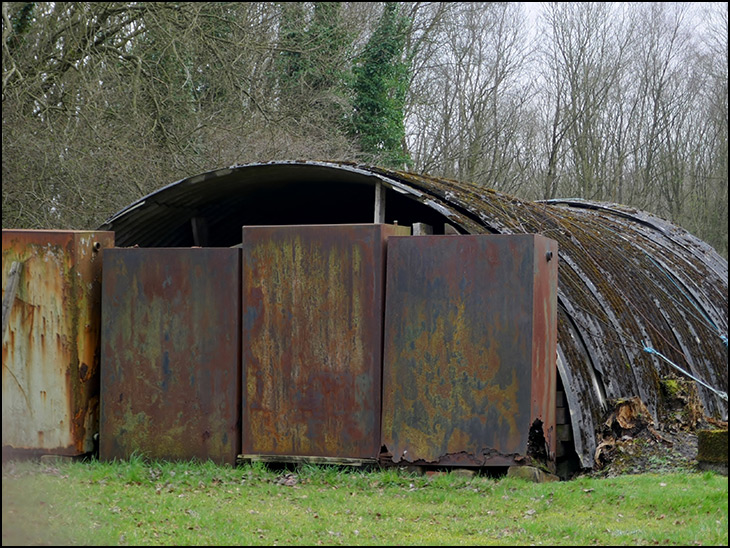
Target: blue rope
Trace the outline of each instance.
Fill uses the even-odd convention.
[[[689,377],[718,395],[721,398],[726,401],[728,401],[728,397],[727,393],[717,390],[701,380],[695,377],[691,374],[685,370],[651,347],[647,346],[643,349],[648,353],[657,355],[669,364]],[[726,344],[727,346],[727,338],[725,338]]]

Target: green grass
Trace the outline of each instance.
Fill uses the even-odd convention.
[[[137,456],[125,462],[57,462],[53,463],[15,462],[3,464],[3,545],[521,545],[728,545],[728,477],[710,473],[647,474],[606,479],[582,477],[568,482],[534,484],[515,479],[451,474],[425,476],[394,469],[364,471],[353,468],[305,465],[293,470],[274,470],[257,463],[236,468],[204,463],[149,462]]]

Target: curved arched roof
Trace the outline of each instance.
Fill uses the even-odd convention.
[[[678,374],[675,364],[698,380],[698,393],[707,413],[727,420],[727,384],[728,264],[713,249],[684,230],[650,214],[615,204],[600,204],[578,200],[524,201],[490,190],[457,181],[348,163],[295,161],[235,166],[180,180],[137,201],[107,220],[99,229],[115,231],[116,246],[167,247],[200,245],[231,246],[240,242],[242,225],[373,223],[375,187],[385,188],[385,222],[409,225],[420,222],[432,225],[437,234],[448,224],[460,233],[537,233],[556,240],[559,246],[558,329],[558,367],[570,408],[576,450],[584,467],[592,467],[596,447],[595,432],[599,431],[610,401],[638,395],[659,422],[664,410],[660,380],[667,375]]]

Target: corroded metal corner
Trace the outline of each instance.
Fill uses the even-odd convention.
[[[3,333],[2,359],[3,375],[2,405],[3,409],[2,430],[3,450],[45,454],[80,455],[94,450],[94,437],[99,427],[99,358],[102,258],[105,250],[114,245],[114,232],[96,231],[2,230],[3,293],[8,284],[8,277],[13,263],[21,265],[16,294],[8,305],[7,332]]]

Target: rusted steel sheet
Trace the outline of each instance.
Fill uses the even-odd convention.
[[[527,454],[554,462],[556,449],[555,420],[557,313],[557,242],[537,235],[464,235],[393,238],[389,240],[384,344],[382,442],[396,462],[450,465],[499,466],[515,464]]]
[[[93,437],[98,431],[99,409],[99,321],[101,302],[102,255],[105,249],[114,245],[114,233],[101,231],[2,230],[3,292],[7,284],[7,275],[14,261],[22,264],[18,287],[9,315],[7,333],[3,333],[2,360],[2,451],[39,454],[79,455],[94,451]]]
[[[389,235],[409,233],[410,228],[376,224],[357,225],[255,226],[243,228],[242,264],[243,282],[243,452],[247,454],[357,458],[377,458],[380,449],[381,353],[385,244]]]
[[[234,465],[240,446],[240,250],[224,248],[118,248],[107,251],[103,281],[102,320],[101,430],[99,451],[101,459],[127,458],[135,451],[152,458],[210,460]]]

